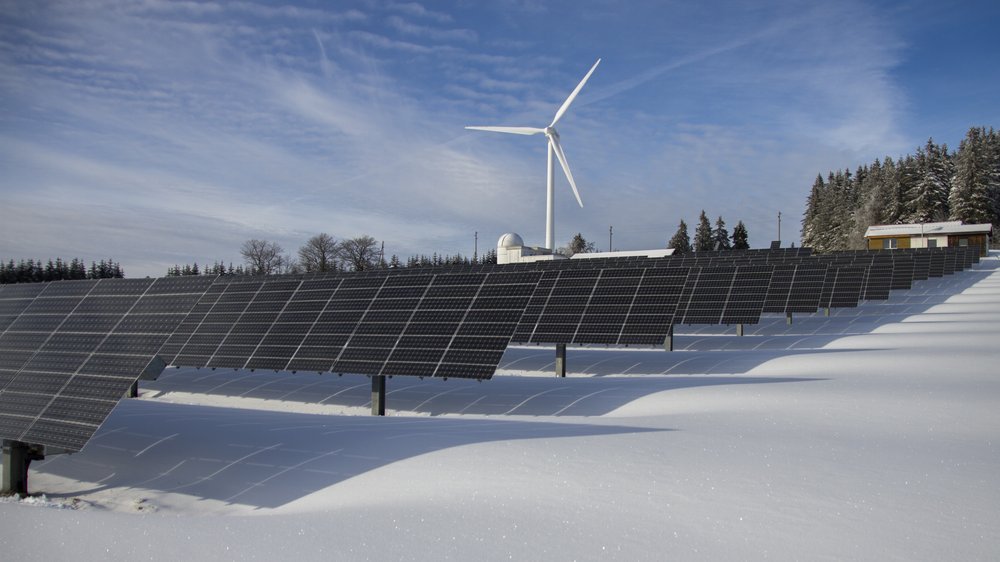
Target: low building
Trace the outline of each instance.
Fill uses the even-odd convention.
[[[979,246],[981,255],[986,255],[989,247],[992,230],[992,224],[964,224],[960,221],[912,224],[878,225],[867,228],[865,236],[870,250],[946,247]]]
[[[569,259],[564,255],[556,253],[549,249],[525,245],[521,236],[515,233],[505,233],[499,238],[497,246],[497,264],[521,263]],[[673,253],[674,249],[655,249],[651,250],[642,250],[580,253],[574,254],[571,259],[605,258],[612,257],[649,257],[653,258],[669,256]]]
[[[547,261],[559,259],[567,259],[566,256],[557,253],[553,253],[550,249],[525,245],[521,236],[515,233],[505,233],[499,238],[497,246],[497,264],[524,263],[538,261]]]

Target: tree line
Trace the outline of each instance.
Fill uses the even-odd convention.
[[[731,237],[722,216],[718,217],[713,228],[704,210],[701,210],[693,241],[688,234],[688,226],[682,218],[677,230],[668,243],[666,247],[674,249],[674,255],[686,255],[696,252],[718,250],[744,250],[749,249],[748,238],[748,232],[743,222],[739,221],[733,230]]]
[[[1000,218],[1000,135],[991,128],[972,127],[955,152],[950,152],[946,144],[937,145],[931,138],[913,154],[892,158],[877,159],[870,164],[859,166],[853,174],[849,169],[830,171],[825,179],[819,173],[810,191],[802,223],[802,244],[821,252],[866,248],[864,234],[869,226],[881,224],[919,223],[957,220],[972,224],[997,223]]]
[[[124,272],[119,263],[111,259],[98,262],[91,262],[89,268],[82,259],[74,258],[68,262],[58,258],[45,262],[33,259],[21,260],[16,263],[11,259],[5,263],[0,263],[0,284],[5,284],[87,279],[118,278],[124,278]]]
[[[196,263],[168,267],[167,276],[194,275],[259,275],[348,271],[365,271],[374,269],[471,264],[496,263],[496,250],[492,249],[481,255],[468,256],[439,254],[410,256],[405,262],[394,254],[386,261],[383,245],[370,235],[338,240],[324,232],[312,237],[298,249],[294,256],[275,241],[256,239],[245,240],[240,249],[240,254],[245,262],[234,267],[231,261],[227,267],[224,261],[215,261],[212,266],[201,267]]]

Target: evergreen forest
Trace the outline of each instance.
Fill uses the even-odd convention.
[[[853,173],[848,169],[829,172],[826,178],[818,175],[808,195],[801,233],[802,245],[821,252],[866,248],[864,234],[869,226],[885,224],[920,223],[957,220],[967,224],[998,223],[1000,218],[1000,135],[991,128],[972,127],[961,142],[957,151],[950,152],[946,144],[937,145],[931,138],[913,154],[895,158],[887,157],[859,167]]]
[[[0,263],[0,284],[5,284],[87,279],[116,278],[124,278],[124,273],[118,262],[111,260],[94,262],[88,267],[83,260],[75,258],[70,261],[66,261],[59,258],[44,263],[40,260],[29,259],[21,260],[17,263],[12,259],[4,263]]]

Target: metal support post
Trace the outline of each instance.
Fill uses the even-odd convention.
[[[131,385],[130,385],[129,389],[126,394],[126,398],[136,398],[139,396],[138,389],[138,380]]]
[[[666,351],[673,351],[674,347],[673,348],[674,328],[672,324],[668,327],[668,332],[665,338],[663,346]]]
[[[10,495],[17,494],[23,497],[27,495],[28,470],[31,460],[44,460],[44,448],[39,445],[33,445],[13,440],[4,440],[2,447],[2,483],[0,483],[0,495]]]
[[[386,385],[386,377],[382,375],[371,376],[372,380],[372,391],[371,395],[372,413],[373,416],[385,416]]]
[[[827,306],[824,310],[824,316],[829,317],[831,312],[831,309],[828,307]]]
[[[792,325],[793,323],[793,313],[791,312],[786,312],[786,324],[788,325]]]
[[[736,335],[741,337],[744,336],[744,324],[740,323],[739,322],[736,326]]]
[[[566,344],[556,344],[556,352],[555,369],[557,377],[566,377]]]

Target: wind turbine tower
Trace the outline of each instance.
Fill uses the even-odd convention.
[[[553,158],[558,160],[580,207],[584,206],[560,142],[560,137],[555,127],[602,60],[598,59],[588,72],[559,108],[550,124],[545,128],[529,127],[482,126],[467,126],[466,129],[525,135],[545,134],[548,146],[547,155],[547,186],[546,209],[546,232],[545,247],[554,251],[555,245],[554,220],[554,185],[555,175]]]

